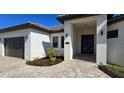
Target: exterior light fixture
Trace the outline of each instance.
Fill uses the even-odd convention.
[[[103,30],[101,30],[101,37],[103,34]]]
[[[68,33],[66,33],[66,37],[68,37]]]

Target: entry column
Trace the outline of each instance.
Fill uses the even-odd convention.
[[[0,38],[0,56],[4,56],[4,38]]]
[[[97,50],[96,56],[96,60],[97,64],[106,64],[107,62],[107,15],[99,15],[97,18],[97,38],[96,42],[97,40],[96,45],[97,49],[96,52]]]
[[[64,60],[67,61],[71,60],[73,57],[73,29],[72,24],[68,23],[69,22],[64,22],[64,38],[65,36],[64,45]]]

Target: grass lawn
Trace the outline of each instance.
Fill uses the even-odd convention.
[[[110,64],[106,64],[108,65],[100,65],[99,68],[103,71],[109,75],[114,78],[124,78],[124,67],[121,67],[116,65]]]

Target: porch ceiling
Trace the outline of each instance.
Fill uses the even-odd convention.
[[[89,21],[87,22],[82,22],[73,24],[74,29],[80,29],[78,28],[83,29],[88,28],[86,29],[91,28],[96,28],[96,21]]]

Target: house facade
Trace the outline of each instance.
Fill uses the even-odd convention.
[[[75,56],[85,54],[89,54],[86,56],[94,55],[96,58],[96,63],[99,64],[105,64],[108,62],[122,66],[124,66],[124,61],[123,63],[124,57],[123,58],[124,52],[124,37],[123,39],[124,31],[124,17],[122,16],[117,18],[109,19],[109,21],[106,14],[102,15],[96,14],[85,14],[87,15],[79,14],[74,14],[70,15],[66,15],[58,16],[57,18],[63,25],[51,27],[50,28],[34,23],[30,22],[23,24],[11,27],[5,28],[0,30],[0,56],[11,56],[18,57],[22,58],[26,60],[32,60],[37,57],[43,58],[42,57],[47,57],[47,52],[48,48],[54,48],[57,52],[58,56],[64,56],[64,60],[67,61],[72,60]]]

